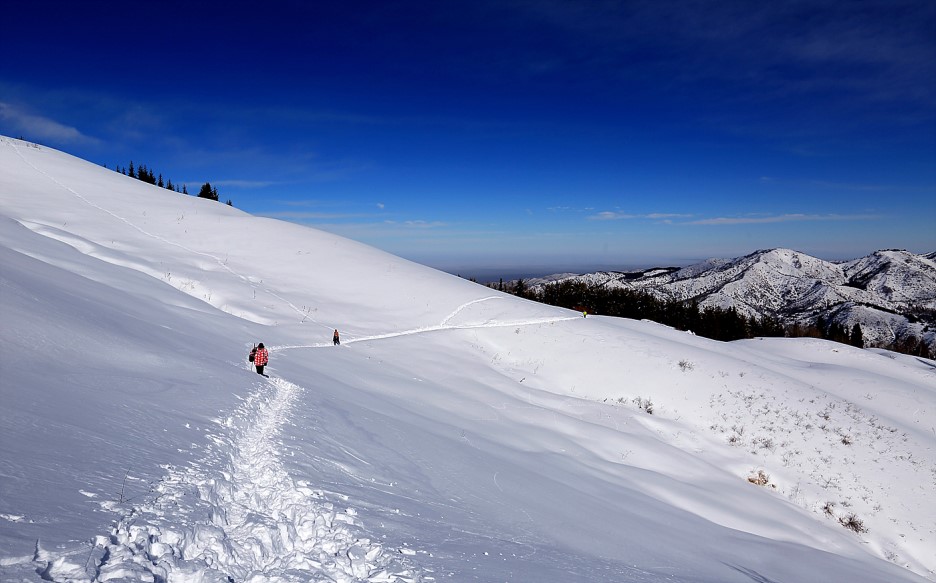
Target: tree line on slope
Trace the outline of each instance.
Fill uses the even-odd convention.
[[[864,348],[866,344],[860,324],[856,324],[850,329],[830,318],[819,317],[813,324],[785,324],[773,316],[747,317],[733,308],[701,307],[696,299],[685,300],[663,299],[641,290],[597,286],[575,281],[558,281],[532,289],[521,279],[509,284],[502,282],[487,285],[492,288],[543,303],[588,313],[635,319],[646,319],[712,339],[726,341],[758,337],[815,337]],[[933,358],[936,354],[922,339],[912,336],[904,336],[889,343],[874,346],[907,354]]]
[[[572,281],[559,281],[535,288],[531,288],[521,279],[509,285],[502,282],[491,285],[496,289],[546,304],[572,309],[582,312],[634,319],[646,319],[712,339],[727,341],[745,338],[786,335],[784,328],[777,318],[767,317],[757,318],[745,316],[733,308],[701,307],[696,300],[679,301],[662,299],[644,291],[624,288],[610,288]]]
[[[170,178],[164,181],[162,173],[156,174],[153,170],[142,164],[135,168],[133,161],[131,160],[128,167],[115,166],[115,171],[144,182],[183,194],[189,194],[186,185],[173,184]],[[205,198],[219,202],[219,194],[217,188],[211,186],[210,182],[206,182],[201,187],[197,196],[201,198]],[[228,206],[234,206],[229,198],[226,203]]]

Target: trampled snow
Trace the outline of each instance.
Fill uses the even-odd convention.
[[[589,316],[521,300],[312,228],[251,216],[229,206],[157,188],[42,146],[0,137],[0,541],[0,581],[294,582],[299,581],[384,582],[474,581],[567,582],[936,581],[936,362],[809,339],[761,339],[723,344],[647,322]],[[255,341],[270,347],[268,378],[253,373],[245,356]],[[341,330],[342,346],[331,345],[333,329]]]

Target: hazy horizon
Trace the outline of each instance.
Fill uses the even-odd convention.
[[[714,256],[695,258],[685,258],[672,261],[643,262],[614,264],[610,263],[574,263],[557,261],[555,264],[541,263],[527,265],[519,264],[505,264],[499,267],[480,266],[471,264],[463,265],[434,264],[433,262],[418,262],[451,274],[474,279],[481,283],[495,283],[501,278],[505,281],[541,277],[566,273],[584,274],[605,271],[624,272],[644,270],[655,268],[686,267],[711,259],[735,259],[761,250],[753,249],[747,253],[735,256]],[[841,262],[854,260],[864,256],[844,257],[832,257],[808,254],[821,259],[833,262]],[[935,251],[921,251],[905,250],[920,255],[927,254]],[[886,249],[877,249],[873,251],[881,251]]]

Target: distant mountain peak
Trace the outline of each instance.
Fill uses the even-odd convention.
[[[921,256],[902,249],[882,249],[855,260],[839,262],[824,260],[800,251],[781,247],[758,250],[734,259],[710,259],[682,268],[662,268],[628,272],[604,272],[530,280],[527,284],[533,288],[557,281],[578,281],[605,286],[644,290],[662,299],[695,300],[703,307],[734,308],[745,316],[778,317],[788,323],[814,324],[819,318],[838,323],[850,329],[856,324],[860,326],[869,345],[885,345],[902,336],[913,335],[932,345],[936,344],[936,332],[911,312],[936,310],[936,252]]]

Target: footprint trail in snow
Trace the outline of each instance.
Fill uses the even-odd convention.
[[[376,583],[417,583],[424,579],[397,549],[387,553],[380,544],[367,538],[353,508],[338,509],[322,492],[289,476],[281,463],[278,439],[281,427],[288,422],[290,411],[302,388],[283,379],[271,379],[248,397],[234,414],[220,421],[225,433],[216,436],[203,461],[186,468],[168,468],[168,475],[155,488],[152,500],[127,512],[126,507],[111,508],[124,514],[109,536],[97,536],[91,552],[57,557],[37,549],[38,570],[43,579],[63,583],[120,580],[179,583],[288,583],[301,582]]]

